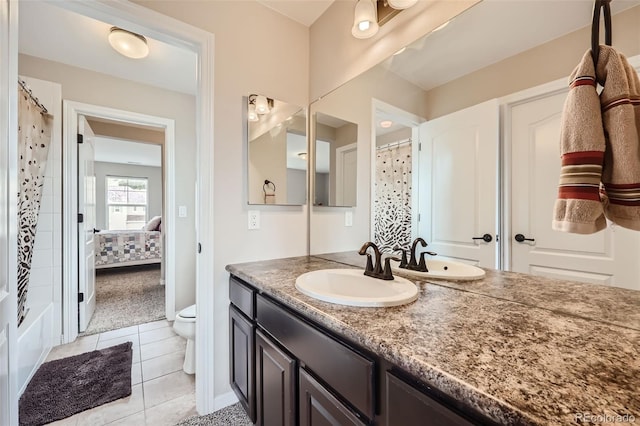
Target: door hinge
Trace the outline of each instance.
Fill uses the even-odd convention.
[[[201,243],[198,243],[198,247],[197,252],[200,254],[202,251],[202,247]]]
[[[80,303],[84,301],[84,293],[78,293],[78,303]]]
[[[421,143],[418,143],[418,150],[421,151]]]
[[[82,144],[83,142],[83,135],[79,133],[77,135],[77,142],[78,144]]]
[[[417,221],[420,222],[421,218],[421,216],[419,212],[417,216]]]
[[[84,215],[82,213],[78,213],[78,218],[77,216],[78,222],[79,223],[83,223],[84,221]]]

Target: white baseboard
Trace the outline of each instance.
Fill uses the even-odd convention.
[[[233,391],[215,397],[214,402],[214,411],[216,411],[238,402],[238,398]]]

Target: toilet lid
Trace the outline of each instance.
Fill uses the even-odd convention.
[[[179,316],[183,318],[196,318],[196,305],[194,304],[180,311]]]

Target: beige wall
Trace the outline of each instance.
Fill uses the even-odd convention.
[[[589,26],[524,52],[438,87],[427,92],[427,109],[425,117],[432,119],[479,103],[562,78],[568,77],[590,45],[591,28]],[[613,46],[628,57],[640,54],[640,5],[612,17],[612,34]]]
[[[176,205],[186,205],[189,213],[188,218],[178,218],[176,213],[176,245],[178,253],[190,253],[195,245],[195,160],[196,143],[195,134],[195,100],[194,96],[161,89],[66,65],[26,55],[19,55],[19,69],[21,74],[62,84],[62,99],[75,101],[168,118],[175,119],[175,134],[176,154],[175,158],[176,176]],[[195,302],[195,261],[193,256],[179,255],[176,258],[176,276],[180,279],[175,283],[176,293],[176,308],[181,309]]]
[[[296,105],[308,105],[309,47],[308,28],[285,17],[253,1],[142,1],[136,3],[215,34],[214,105],[214,182],[214,211],[215,255],[214,264],[215,308],[215,357],[212,361],[215,367],[215,394],[220,395],[230,391],[228,373],[228,275],[224,266],[231,263],[306,254],[307,246],[306,232],[307,226],[305,207],[247,206],[246,148],[243,141],[243,97],[251,93],[259,93]],[[261,229],[248,231],[247,226],[247,212],[249,208],[261,210]]]
[[[409,44],[460,13],[480,0],[436,0],[419,0],[416,5],[403,11],[386,23],[374,37],[367,39],[355,39],[351,33],[355,0],[337,0],[327,10],[310,28],[310,77],[309,87],[310,99],[314,100],[324,95],[376,65],[404,46]]]
[[[97,135],[133,141],[151,143],[160,145],[164,145],[165,137],[164,130],[157,130],[144,128],[131,125],[125,125],[105,120],[99,120],[93,119],[88,121],[93,131]]]

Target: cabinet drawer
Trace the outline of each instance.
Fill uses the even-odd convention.
[[[232,304],[234,305],[249,318],[254,319],[255,317],[255,291],[232,276],[231,275],[229,282],[229,297]]]
[[[427,425],[438,426],[472,426],[473,424],[450,409],[393,374],[387,371],[385,379],[386,387],[384,394],[386,395],[386,425],[421,426]]]
[[[273,302],[258,294],[256,306],[256,315],[258,323],[285,347],[309,369],[324,381],[329,386],[347,400],[355,408],[370,419],[374,419],[374,380],[375,362],[364,357],[337,340],[329,336],[295,316],[284,310]]]

